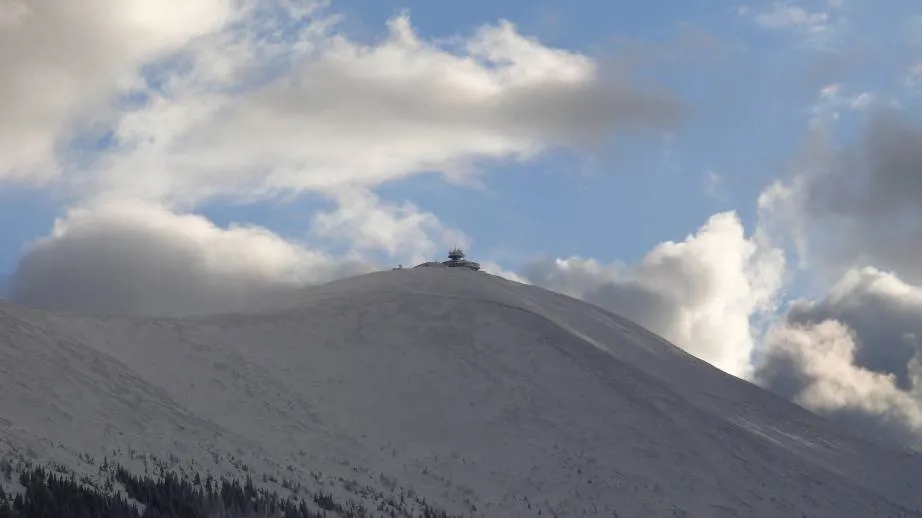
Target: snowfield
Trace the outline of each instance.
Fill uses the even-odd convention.
[[[0,447],[35,459],[92,471],[80,457],[137,459],[140,451],[188,468],[228,473],[267,473],[333,488],[338,477],[385,492],[410,489],[432,503],[467,516],[654,517],[877,517],[922,516],[922,459],[848,432],[764,390],[715,369],[633,323],[575,299],[479,272],[421,268],[373,273],[308,289],[250,313],[179,319],[158,319],[55,314],[0,304]]]

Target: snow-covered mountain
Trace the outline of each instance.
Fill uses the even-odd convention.
[[[81,455],[128,459],[143,451],[196,469],[271,474],[342,489],[370,501],[379,498],[357,488],[416,495],[465,516],[634,516],[857,517],[919,516],[922,509],[922,458],[850,434],[767,391],[723,373],[630,322],[572,298],[471,270],[423,268],[374,273],[315,287],[251,313],[184,319],[151,319],[53,314],[0,304],[0,446],[39,460],[59,462],[81,470]]]

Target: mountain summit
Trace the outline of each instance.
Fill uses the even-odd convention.
[[[358,276],[307,289],[255,312],[182,319],[125,318],[54,314],[0,304],[0,447],[80,468],[83,456],[114,458],[125,452],[146,452],[188,467],[241,474],[283,473],[305,485],[335,486],[375,510],[371,488],[379,494],[412,494],[463,516],[653,517],[657,516],[834,517],[918,516],[922,505],[922,462],[918,457],[845,432],[826,421],[762,389],[720,371],[631,322],[584,302],[467,268],[409,268]]]

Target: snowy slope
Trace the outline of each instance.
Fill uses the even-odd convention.
[[[238,457],[255,471],[288,472],[307,480],[314,469],[387,490],[397,484],[450,509],[478,516],[623,516],[806,516],[828,517],[915,516],[922,507],[922,459],[846,433],[776,396],[719,371],[630,322],[580,301],[478,272],[454,269],[410,269],[377,273],[334,282],[267,305],[261,312],[187,319],[138,319],[51,314],[0,304],[0,443],[66,463],[75,451],[100,456],[131,449],[194,460],[198,466],[230,470]]]

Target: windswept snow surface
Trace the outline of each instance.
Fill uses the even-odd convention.
[[[476,271],[420,268],[374,273],[316,287],[252,313],[184,319],[148,319],[51,314],[0,304],[0,444],[64,463],[78,452],[100,457],[129,449],[190,460],[215,469],[235,470],[229,457],[243,458],[251,470],[285,470],[308,481],[312,469],[378,486],[411,488],[428,501],[471,516],[613,516],[870,517],[915,516],[922,507],[922,462],[918,457],[847,433],[781,398],[715,369],[629,321],[574,299]]]

